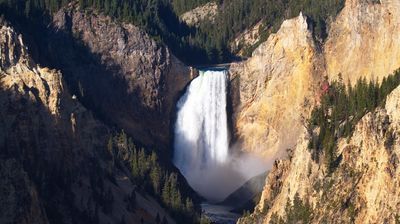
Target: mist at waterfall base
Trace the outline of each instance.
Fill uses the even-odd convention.
[[[188,87],[186,92],[178,102],[177,107],[178,113],[175,125],[174,148],[174,163],[186,178],[188,182],[194,190],[211,202],[217,202],[222,200],[252,177],[264,172],[269,168],[270,164],[254,155],[241,153],[233,153],[240,151],[229,148],[229,134],[227,122],[227,73],[223,70],[200,71],[199,76],[192,81]]]

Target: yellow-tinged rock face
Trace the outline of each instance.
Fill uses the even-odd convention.
[[[293,148],[306,119],[308,119],[311,110],[318,100],[322,81],[327,75],[329,79],[338,79],[340,73],[345,83],[349,81],[354,85],[358,79],[364,77],[368,80],[380,81],[395,70],[400,67],[400,46],[397,42],[400,38],[400,1],[391,1],[387,0],[377,1],[348,0],[343,10],[331,24],[328,38],[323,46],[316,47],[305,17],[301,16],[285,21],[278,32],[270,36],[268,40],[257,48],[250,59],[245,62],[232,65],[230,70],[232,81],[232,86],[234,110],[234,119],[236,130],[236,134],[243,143],[243,150],[257,152],[267,157],[279,155],[287,148]]]
[[[400,152],[400,144],[398,136],[400,129],[400,86],[388,96],[385,108],[379,108],[375,111],[367,114],[359,121],[352,136],[348,139],[339,139],[338,154],[342,154],[342,161],[332,175],[326,175],[323,165],[312,160],[311,155],[307,147],[309,139],[307,132],[303,128],[303,133],[299,139],[290,160],[277,161],[268,176],[260,202],[255,213],[263,212],[263,223],[269,223],[273,212],[284,218],[287,199],[293,200],[295,193],[299,194],[301,200],[310,202],[313,210],[313,217],[310,223],[322,223],[327,220],[337,223],[394,223],[400,214],[400,168],[399,164]],[[394,136],[388,144],[389,133]]]
[[[314,93],[320,79],[314,67],[318,60],[311,34],[305,17],[301,14],[299,17],[284,22],[278,33],[270,36],[267,42],[263,43],[253,54],[251,58],[242,65],[233,65],[230,72],[233,79],[238,79],[238,86],[232,87],[240,90],[240,112],[234,115],[236,120],[236,127],[239,137],[243,143],[243,149],[247,151],[255,151],[267,157],[274,156],[283,149],[292,147],[299,135],[299,131],[302,125],[302,117],[308,116],[314,102]]]
[[[27,52],[27,49],[22,40],[22,36],[16,33],[13,28],[6,26],[0,26],[0,36],[5,37],[0,39],[0,85],[1,89],[6,90],[13,88],[15,90],[19,93],[24,94],[28,92],[30,99],[34,102],[40,101],[45,106],[52,115],[59,115],[59,106],[61,94],[63,94],[64,87],[61,73],[55,70],[51,70],[47,68],[43,68],[33,62]]]
[[[400,1],[392,0],[382,0],[377,3],[371,3],[374,1],[348,0],[344,8],[333,23],[331,25],[329,36],[324,48],[324,53],[326,60],[327,73],[331,79],[336,79],[340,73],[345,82],[349,81],[354,84],[360,77],[380,81],[387,75],[391,73],[400,66],[400,47],[399,43],[400,37]]]
[[[240,86],[240,103],[233,101],[237,109],[235,115],[237,134],[243,141],[244,150],[255,151],[266,156],[275,155],[288,147],[293,147],[293,153],[290,159],[276,162],[269,175],[259,204],[252,218],[260,217],[268,224],[273,213],[284,216],[287,201],[298,193],[301,199],[309,201],[313,207],[313,223],[323,223],[329,220],[338,223],[394,223],[400,216],[399,168],[400,146],[398,134],[400,130],[400,87],[391,93],[387,99],[385,107],[367,115],[359,122],[351,138],[338,140],[338,155],[342,155],[342,161],[334,174],[327,177],[323,163],[317,163],[312,160],[308,147],[309,136],[301,121],[307,119],[311,108],[316,104],[321,82],[326,74],[330,79],[338,79],[340,73],[345,82],[349,81],[354,85],[359,78],[380,81],[400,66],[400,1],[388,0],[375,1],[347,0],[344,9],[330,26],[328,39],[320,49],[315,47],[306,29],[301,29],[301,17],[284,22],[279,32],[258,48],[249,61],[232,67],[231,72],[234,85]]]

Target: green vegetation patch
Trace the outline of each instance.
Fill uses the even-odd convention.
[[[62,7],[71,2],[79,3],[80,9],[96,10],[119,20],[137,25],[142,28],[154,38],[168,45],[175,55],[183,61],[189,64],[205,64],[225,62],[236,60],[230,50],[229,43],[245,30],[262,20],[263,24],[259,30],[260,40],[255,46],[243,46],[249,56],[259,44],[267,39],[270,33],[277,31],[283,20],[297,16],[301,10],[311,18],[317,39],[324,39],[326,35],[326,24],[329,19],[335,17],[344,5],[344,0],[223,0],[215,1],[219,6],[219,11],[214,23],[207,21],[202,22],[198,28],[188,26],[180,21],[178,16],[184,12],[211,1],[209,0],[74,0],[0,0],[0,11],[8,11],[12,10],[17,14],[25,16],[30,19],[44,17],[53,14]]]
[[[281,217],[276,214],[277,213],[272,214],[269,224],[273,224],[296,223],[300,223],[304,224],[311,223],[311,221],[313,217],[313,210],[311,205],[308,201],[304,202],[299,197],[298,193],[296,193],[294,198],[292,202],[288,199],[285,210],[285,216],[287,217]]]
[[[130,169],[132,179],[139,191],[145,192],[155,197],[170,213],[178,223],[192,223],[199,222],[200,216],[197,212],[192,199],[187,196],[185,197],[179,185],[178,174],[170,171],[161,165],[157,155],[154,150],[149,153],[143,148],[139,149],[135,146],[131,138],[129,138],[123,131],[109,138],[107,148],[111,158],[109,166],[110,173],[112,173],[113,168],[121,163]],[[131,197],[126,200],[132,201],[132,207],[134,207],[134,198]],[[131,196],[135,196],[133,192]]]
[[[341,78],[337,81],[332,82],[326,92],[322,97],[320,105],[313,109],[308,126],[309,133],[313,136],[309,144],[309,148],[312,153],[314,160],[319,161],[321,155],[325,156],[323,157],[328,173],[332,173],[337,166],[340,159],[336,156],[337,140],[344,137],[350,137],[354,130],[355,126],[364,115],[375,110],[379,106],[384,105],[387,95],[393,91],[400,83],[400,70],[396,70],[394,74],[390,75],[386,78],[384,78],[381,84],[372,81],[367,82],[365,78],[359,80],[353,88],[349,83],[346,87]],[[318,133],[313,133],[317,126],[319,129]]]

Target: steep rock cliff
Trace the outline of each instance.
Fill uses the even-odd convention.
[[[306,129],[298,142],[289,160],[277,161],[268,177],[260,203],[250,219],[260,220],[264,223],[270,223],[273,214],[285,217],[285,212],[288,199],[292,201],[297,193],[302,200],[310,202],[312,212],[311,223],[322,223],[326,222],[341,223],[396,223],[400,216],[400,200],[399,181],[400,131],[400,86],[389,95],[385,106],[365,115],[357,125],[353,134],[349,139],[340,139],[337,153],[341,159],[339,166],[332,174],[327,174],[323,165],[314,162],[307,147],[309,139]],[[240,220],[239,223],[248,223],[250,218]]]
[[[347,0],[344,8],[329,26],[329,35],[325,43],[321,45],[315,44],[311,27],[304,16],[285,21],[278,32],[270,36],[267,41],[259,46],[246,62],[232,64],[230,71],[232,82],[231,92],[233,104],[235,135],[242,141],[244,150],[261,153],[265,156],[270,156],[289,148],[294,145],[300,135],[301,121],[307,119],[313,106],[318,101],[326,75],[330,79],[338,79],[340,73],[345,84],[349,81],[354,85],[357,80],[364,77],[368,80],[380,81],[395,70],[400,67],[400,49],[396,44],[400,34],[399,23],[400,3],[396,1],[379,1]]]
[[[56,13],[52,22],[56,31],[49,36],[49,60],[60,68],[66,76],[67,83],[74,93],[83,101],[85,105],[96,111],[102,117],[136,137],[138,141],[146,145],[162,148],[168,147],[170,135],[170,123],[179,92],[183,90],[191,79],[191,71],[176,58],[171,53],[169,49],[153,40],[145,33],[138,28],[130,24],[120,23],[110,18],[91,10],[81,11],[76,5],[72,4]]]
[[[168,218],[169,222],[174,222],[154,199],[137,194],[135,210],[130,210],[128,198],[135,192],[135,185],[125,174],[124,167],[110,169],[111,160],[106,146],[109,133],[108,127],[93,118],[92,114],[79,103],[75,97],[70,95],[60,72],[37,65],[29,55],[21,34],[5,23],[0,21],[0,178],[0,223],[115,223],[123,221],[137,224],[142,218],[147,222],[154,222],[157,213]]]
[[[281,150],[294,145],[302,126],[301,122],[303,117],[307,117],[312,107],[315,103],[314,94],[317,90],[323,72],[317,65],[322,64],[320,54],[316,48],[306,17],[301,14],[296,18],[283,22],[281,29],[276,34],[272,34],[265,43],[261,44],[255,51],[250,59],[243,63],[232,64],[230,69],[231,79],[231,90],[234,112],[234,119],[237,138],[242,141],[244,150],[255,152],[271,157],[276,155]]]
[[[399,23],[399,1],[375,1],[347,0],[345,7],[329,26],[329,35],[325,43],[319,46],[315,45],[312,40],[309,29],[295,29],[302,26],[290,26],[286,24],[301,24],[301,17],[286,21],[276,35],[271,37],[257,49],[248,61],[231,65],[231,90],[233,102],[235,135],[242,141],[244,150],[257,152],[265,156],[288,155],[289,159],[276,161],[268,176],[261,200],[254,213],[249,217],[241,219],[238,223],[254,223],[258,220],[267,223],[278,216],[285,217],[285,213],[287,202],[294,199],[297,193],[303,201],[311,203],[313,212],[312,223],[326,222],[347,223],[354,221],[358,223],[393,223],[399,220],[398,183],[398,120],[397,115],[399,96],[399,87],[387,100],[386,107],[364,117],[351,138],[340,140],[337,154],[342,158],[339,168],[332,176],[328,176],[323,166],[313,161],[307,147],[310,138],[305,128],[310,109],[318,103],[326,76],[330,79],[338,79],[340,73],[345,83],[349,81],[354,85],[359,78],[379,81],[400,67],[399,48],[396,44],[400,34]],[[269,57],[274,60],[266,60],[265,55],[275,55],[280,43],[284,43],[285,48],[281,47],[281,57]],[[303,30],[306,35],[299,35],[298,30]],[[278,35],[286,30],[286,35]],[[288,79],[292,76],[298,79]],[[308,42],[297,41],[304,39]],[[312,43],[307,45],[298,43]]]
[[[327,42],[324,47],[324,53],[326,60],[327,73],[331,79],[336,79],[340,73],[345,82],[349,81],[354,84],[360,77],[380,81],[388,74],[392,72],[400,66],[400,49],[397,42],[400,38],[400,2],[391,0],[370,1],[364,0],[347,0],[345,6],[331,26]]]

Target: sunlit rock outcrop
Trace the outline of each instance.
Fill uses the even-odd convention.
[[[232,64],[230,71],[232,82],[231,94],[233,99],[234,123],[236,135],[243,143],[243,149],[247,151],[255,151],[267,156],[273,155],[293,146],[297,140],[302,126],[301,121],[307,119],[310,111],[318,100],[325,76],[331,79],[339,79],[340,75],[345,83],[349,81],[354,85],[357,80],[364,77],[368,80],[380,81],[400,66],[400,49],[396,44],[400,35],[400,3],[396,1],[373,1],[347,0],[344,8],[329,26],[329,35],[326,41],[321,45],[316,45],[312,36],[311,27],[304,16],[285,21],[279,31],[258,47],[250,58],[246,62]]]
[[[400,38],[400,2],[391,0],[372,1],[360,0],[347,0],[344,8],[331,25],[328,39],[324,47],[324,53],[326,60],[327,73],[331,79],[337,79],[340,73],[343,79],[346,83],[349,81],[354,84],[359,78],[364,77],[368,80],[373,80],[380,81],[387,75],[391,73],[400,66],[400,47],[398,41]]]
[[[324,165],[313,161],[308,147],[309,137],[305,129],[289,159],[277,161],[268,176],[261,200],[252,217],[262,221],[268,224],[274,214],[285,217],[285,211],[288,199],[292,200],[297,193],[303,201],[308,201],[312,208],[312,223],[320,223],[335,220],[335,223],[394,223],[399,220],[400,202],[399,180],[400,172],[399,164],[400,148],[399,136],[400,128],[400,86],[389,95],[385,106],[365,115],[356,126],[354,133],[349,139],[339,139],[338,154],[342,159],[338,168],[331,175],[327,175]],[[238,223],[247,223],[244,218]]]
[[[236,135],[243,144],[243,150],[256,152],[268,157],[274,156],[282,150],[293,146],[299,136],[303,118],[308,116],[310,110],[315,103],[315,93],[321,78],[324,73],[317,65],[322,64],[320,55],[316,49],[307,19],[302,14],[296,18],[284,22],[281,28],[277,33],[270,36],[267,41],[257,48],[250,59],[242,63],[232,64],[230,69],[231,79],[231,95],[234,109],[234,119]]]
[[[259,204],[250,218],[242,219],[238,223],[252,223],[257,220],[267,223],[278,216],[285,217],[285,210],[288,200],[293,200],[297,192],[301,200],[309,202],[313,209],[312,223],[321,223],[334,220],[338,223],[394,223],[399,220],[399,209],[400,203],[398,157],[400,152],[398,115],[400,95],[400,88],[396,89],[388,98],[384,107],[367,114],[358,124],[352,136],[348,139],[339,139],[337,155],[342,159],[337,169],[332,175],[328,175],[322,163],[313,161],[308,148],[310,137],[305,127],[310,107],[317,104],[325,75],[329,79],[339,79],[339,73],[345,83],[349,82],[354,85],[359,78],[370,80],[379,81],[400,67],[400,53],[398,41],[400,35],[399,22],[400,1],[373,1],[347,0],[344,8],[329,26],[329,35],[326,41],[316,48],[314,44],[301,48],[289,44],[297,40],[295,29],[285,36],[291,36],[291,41],[286,41],[284,46],[292,46],[288,49],[284,49],[285,54],[266,65],[259,55],[261,48],[264,55],[271,55],[276,49],[262,46],[279,46],[279,40],[271,45],[271,38],[258,49],[248,61],[232,67],[232,85],[234,90],[236,86],[241,86],[240,91],[233,92],[237,135],[243,142],[244,150],[256,151],[268,156],[277,151],[286,154],[285,148],[290,148],[287,159],[276,161],[266,180],[266,184]],[[297,79],[295,84],[310,83],[307,91],[291,87],[280,74],[292,74],[290,68],[295,68],[301,58],[307,61],[298,69],[301,79]],[[286,84],[277,88],[270,87],[273,81],[279,84],[278,80]],[[299,49],[313,54],[288,54]],[[301,101],[296,99],[306,99],[307,106],[299,107]],[[280,62],[286,62],[273,69],[261,69],[270,67]],[[287,95],[289,87],[296,90],[295,94]],[[285,29],[285,23],[277,35]],[[293,56],[298,59],[287,62]],[[267,93],[270,97],[260,98]],[[269,73],[270,79],[264,78]]]

